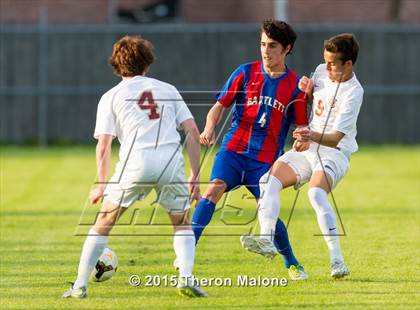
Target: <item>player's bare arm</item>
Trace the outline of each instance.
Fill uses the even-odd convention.
[[[306,151],[308,148],[309,150],[310,142],[308,139],[304,139],[304,141],[300,136],[300,139],[296,138],[294,139],[296,139],[293,144],[292,149],[298,152]],[[308,127],[306,126],[298,126],[297,129],[303,130],[304,129]]]
[[[201,133],[200,138],[200,143],[204,145],[213,145],[215,141],[215,128],[219,123],[222,119],[225,108],[220,102],[216,102],[216,103],[210,110],[207,115],[205,128],[203,132]]]
[[[298,152],[302,152],[308,150],[309,148],[310,142],[295,140],[293,144],[292,149]]]
[[[181,124],[184,132],[186,136],[187,150],[189,155],[190,163],[191,170],[189,178],[189,189],[191,196],[191,201],[200,199],[199,175],[200,163],[200,136],[199,131],[195,122],[193,119],[188,119]]]
[[[322,145],[330,147],[336,148],[338,144],[344,136],[345,134],[341,132],[337,131],[333,131],[328,133],[323,134],[312,130],[308,127],[302,127],[296,129],[293,133],[293,137],[298,140],[305,141],[310,140],[308,141],[313,141]]]
[[[108,178],[111,156],[111,148],[113,137],[112,135],[100,135],[98,138],[98,142],[96,148],[97,178],[99,185],[94,189],[90,192],[89,198],[91,203],[96,204],[103,195],[106,186],[107,176]]]
[[[335,148],[344,136],[344,133],[337,131],[335,131],[328,133],[321,134],[321,133],[313,131],[310,131],[310,140],[311,140],[325,146],[327,146]]]
[[[299,89],[300,90],[305,93],[308,98],[312,98],[313,93],[313,89],[314,85],[313,80],[309,78],[306,76],[302,76],[302,77],[299,81],[298,85]]]

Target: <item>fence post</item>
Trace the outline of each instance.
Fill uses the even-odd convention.
[[[40,7],[39,24],[39,30],[38,53],[38,144],[41,146],[48,146],[48,84],[48,31],[48,8],[44,6]]]

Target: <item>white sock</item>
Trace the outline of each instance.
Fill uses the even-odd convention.
[[[174,236],[174,240],[173,244],[178,263],[179,267],[179,277],[192,277],[192,271],[194,263],[195,251],[195,239],[194,234],[192,230],[184,230],[179,230],[175,232]]]
[[[317,187],[313,187],[308,190],[308,194],[310,202],[316,213],[319,226],[323,235],[330,253],[330,259],[331,263],[335,261],[343,261],[338,235],[338,229],[337,225],[334,211],[329,203],[327,193],[322,189]]]
[[[283,187],[282,183],[274,176],[267,173],[261,177],[259,185],[261,194],[260,199],[258,205],[258,216],[260,227],[260,238],[264,238],[272,240],[274,239],[275,229],[280,210],[280,200],[279,193]]]
[[[103,236],[94,231],[92,227],[89,231],[83,246],[78,269],[78,273],[76,281],[73,286],[75,288],[87,287],[88,280],[91,273],[93,269],[99,258],[103,252],[107,244],[108,240],[108,236]]]

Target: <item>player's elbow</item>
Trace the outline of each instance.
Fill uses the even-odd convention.
[[[334,148],[338,148],[337,147],[339,143],[339,141],[336,141],[334,140],[330,142],[329,146]]]
[[[217,124],[219,123],[223,116],[225,108],[220,102],[216,102],[216,104],[212,107],[207,116],[207,120],[209,120],[209,119],[213,122]]]

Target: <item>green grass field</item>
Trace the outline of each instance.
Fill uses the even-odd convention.
[[[296,253],[311,277],[305,282],[291,282],[285,287],[238,287],[235,282],[238,275],[273,277],[287,277],[286,272],[279,257],[271,261],[242,250],[238,236],[255,228],[255,204],[243,188],[228,195],[224,208],[216,213],[210,227],[202,238],[197,249],[195,276],[207,278],[221,277],[233,279],[233,287],[207,287],[208,299],[190,299],[179,296],[173,287],[131,287],[128,282],[129,275],[176,275],[171,265],[174,257],[171,236],[149,236],[172,233],[163,210],[153,211],[153,196],[143,203],[137,203],[124,215],[108,245],[119,255],[119,270],[110,281],[90,284],[88,292],[89,298],[85,300],[61,300],[61,295],[68,287],[67,281],[74,280],[84,236],[74,236],[88,230],[86,225],[94,218],[97,207],[87,205],[87,195],[94,182],[95,172],[94,147],[75,147],[42,149],[30,148],[1,147],[1,186],[0,289],[1,309],[137,309],[173,308],[190,309],[237,308],[260,309],[295,308],[318,309],[420,309],[420,147],[363,147],[353,156],[349,173],[334,193],[346,235],[341,238],[342,248],[351,273],[350,278],[334,281],[329,276],[328,254],[323,238],[315,235],[319,233],[315,215],[308,202],[305,186],[301,191],[289,227],[289,234]],[[282,195],[281,218],[287,222],[296,192],[288,188]],[[206,182],[209,172],[208,168],[201,179]]]

